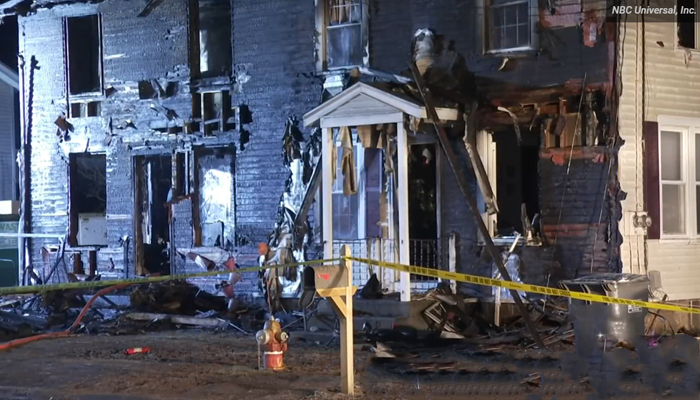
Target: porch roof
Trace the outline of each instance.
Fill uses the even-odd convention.
[[[304,126],[319,126],[325,128],[347,126],[368,125],[386,123],[394,123],[403,121],[404,114],[419,118],[427,118],[427,113],[425,108],[421,103],[410,97],[362,82],[358,82],[352,86],[307,113],[303,117]],[[459,111],[455,108],[436,107],[438,117],[442,120],[456,120],[460,118]]]

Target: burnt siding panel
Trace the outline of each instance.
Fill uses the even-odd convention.
[[[177,71],[184,72],[185,77],[189,75],[188,62],[189,64],[188,12],[187,1],[178,1],[157,7],[149,16],[136,18],[143,8],[144,4],[139,2],[112,1],[98,8],[102,15],[104,68],[106,84],[164,77],[168,74],[174,75]]]
[[[234,50],[234,65],[248,69],[250,80],[242,85],[241,92],[234,96],[234,104],[245,104],[251,109],[253,122],[243,127],[251,133],[251,141],[237,157],[236,185],[237,197],[237,234],[255,244],[265,241],[273,225],[278,207],[279,197],[284,190],[284,183],[289,174],[282,164],[281,151],[281,142],[286,119],[290,116],[301,117],[321,102],[321,81],[313,76],[315,68],[313,49],[315,25],[315,10],[313,2],[292,2],[281,0],[266,0],[254,2],[236,0],[232,2]],[[252,247],[245,252],[256,250]]]
[[[600,159],[595,159],[593,155],[572,160],[569,172],[568,158],[562,163],[554,163],[551,155],[542,154],[539,164],[540,184],[541,228],[548,244],[555,245],[555,258],[561,268],[552,272],[559,278],[567,279],[599,272],[607,272],[610,257],[607,244],[609,212],[607,188],[608,172],[608,163]]]

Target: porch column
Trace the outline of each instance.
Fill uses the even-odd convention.
[[[407,136],[404,121],[397,123],[398,161],[397,171],[398,177],[397,200],[398,206],[399,228],[399,263],[405,265],[410,264],[409,222],[409,209],[408,200],[409,196],[408,187],[408,166],[409,152]],[[400,289],[401,301],[407,302],[410,301],[410,274],[406,272],[400,272]]]
[[[334,144],[332,128],[322,128],[322,150],[321,154],[322,170],[322,194],[321,198],[322,210],[322,232],[324,247],[324,258],[328,259],[333,257],[333,222],[332,218],[333,214],[332,192],[333,188],[333,173],[335,169],[335,165],[333,165],[332,152]]]

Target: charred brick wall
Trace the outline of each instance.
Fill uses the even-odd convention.
[[[581,80],[586,76],[586,83],[599,83],[608,81],[608,64],[611,48],[601,30],[596,31],[592,45],[585,46],[582,30],[577,24],[562,24],[554,29],[538,29],[538,51],[514,61],[515,67],[506,71],[497,71],[502,58],[484,56],[481,35],[484,11],[480,3],[454,0],[444,1],[379,0],[370,2],[370,64],[372,68],[385,71],[399,72],[407,69],[411,53],[411,41],[417,29],[431,28],[444,37],[446,45],[452,48],[464,57],[470,70],[476,74],[481,90],[499,95],[506,95],[502,87],[514,85],[525,90],[563,84],[570,80]],[[566,10],[567,15],[575,16],[572,11]],[[552,24],[543,24],[554,28]]]
[[[187,8],[186,2],[176,2],[166,7],[158,7],[148,18],[135,18],[142,8],[141,4],[113,0],[97,4],[72,4],[20,18],[20,52],[26,61],[24,75],[25,99],[32,98],[33,104],[27,116],[31,138],[31,223],[33,232],[64,235],[69,225],[69,154],[84,152],[106,154],[108,248],[98,251],[98,272],[105,278],[133,275],[134,190],[132,156],[142,153],[169,154],[179,143],[150,129],[153,122],[166,120],[164,115],[154,112],[151,101],[138,100],[138,80],[161,79],[183,82],[189,81],[188,59]],[[68,115],[68,103],[63,21],[65,17],[95,14],[101,14],[102,36],[103,83],[105,95],[90,99],[101,103],[101,115],[83,118],[69,118],[72,132],[58,132],[54,121],[61,115]],[[168,108],[184,119],[191,117],[191,101],[187,85],[179,84],[180,90],[175,95],[156,104]],[[54,239],[34,239],[31,246],[31,264],[42,266],[41,246],[56,243]],[[121,238],[131,237],[129,271],[124,270]],[[30,61],[36,59],[39,67],[30,74]]]
[[[257,243],[266,240],[273,227],[280,199],[288,173],[283,164],[281,147],[285,124],[288,117],[295,116],[300,119],[304,114],[320,104],[322,92],[322,80],[315,77],[314,44],[315,20],[314,1],[261,0],[253,2],[245,0],[234,0],[232,4],[234,49],[234,68],[238,71],[246,71],[250,79],[241,88],[234,100],[237,104],[247,105],[252,113],[252,123],[244,127],[251,133],[250,142],[237,158],[236,184],[237,196],[237,233],[242,243],[240,260],[253,262],[257,251]]]
[[[548,246],[554,246],[554,260],[557,265],[552,271],[553,278],[568,279],[600,272],[610,272],[611,260],[615,258],[614,249],[608,245],[609,231],[609,222],[612,214],[609,190],[609,154],[605,148],[576,148],[572,153],[570,149],[541,150],[539,166],[540,182],[541,227]],[[572,154],[569,167],[569,154]]]

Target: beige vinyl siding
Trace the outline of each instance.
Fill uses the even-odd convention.
[[[621,29],[620,36],[622,52],[622,78],[623,90],[620,100],[619,114],[620,134],[625,141],[619,153],[619,176],[622,188],[627,194],[627,199],[622,203],[626,218],[630,211],[645,210],[643,186],[644,166],[642,154],[642,121],[658,121],[660,116],[700,119],[700,52],[692,52],[692,60],[686,65],[686,50],[675,48],[675,23],[646,23],[642,31],[641,24],[629,23]],[[663,291],[667,293],[671,300],[694,299],[700,298],[700,239],[676,240],[648,240],[645,250],[644,238],[628,232],[624,219],[621,225],[624,241],[621,252],[625,272],[644,273],[648,270],[657,270],[661,272]],[[645,40],[644,47],[641,42],[643,36]]]

